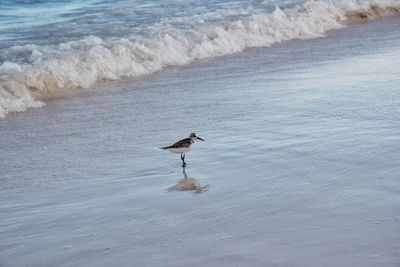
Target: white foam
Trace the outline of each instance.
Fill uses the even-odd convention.
[[[183,31],[172,27],[166,27],[148,37],[138,36],[128,39],[109,39],[105,40],[95,36],[89,36],[80,40],[63,43],[55,47],[40,46],[32,45],[9,48],[27,56],[20,62],[5,62],[0,65],[0,117],[4,117],[10,112],[24,111],[29,108],[40,107],[43,103],[32,98],[33,93],[46,93],[54,91],[78,88],[86,88],[101,80],[116,80],[125,77],[133,77],[152,73],[168,66],[187,64],[198,59],[220,56],[239,52],[251,47],[265,47],[280,42],[296,39],[304,39],[320,37],[329,31],[343,27],[346,20],[346,12],[366,9],[375,4],[392,6],[399,5],[398,1],[376,1],[340,0],[338,1],[308,1],[291,9],[281,10],[278,6],[272,14],[267,14],[260,12],[249,13],[252,9],[240,10],[238,14],[244,16],[238,19],[221,23],[206,22],[196,15],[196,19],[201,22],[192,29]],[[190,17],[172,19],[172,23],[180,23],[186,19],[194,19]],[[204,18],[212,16],[208,13]],[[171,21],[166,21],[169,26]]]

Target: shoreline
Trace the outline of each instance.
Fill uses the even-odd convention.
[[[94,84],[85,88],[75,88],[71,90],[67,88],[48,92],[44,92],[36,90],[32,91],[32,97],[36,100],[41,101],[45,101],[49,99],[56,99],[62,97],[70,96],[74,95],[78,92],[83,90],[86,92],[89,90],[95,90],[95,88],[110,87],[114,84],[119,84],[134,83],[139,80],[145,79],[150,76],[155,75],[160,72],[171,68],[176,69],[180,69],[203,61],[214,61],[226,57],[228,57],[242,53],[247,53],[252,50],[257,49],[268,49],[278,45],[284,45],[291,42],[304,41],[306,42],[310,40],[296,39],[276,43],[268,47],[250,47],[242,51],[232,54],[228,54],[215,57],[205,58],[199,59],[184,65],[176,65],[167,67],[154,72],[133,77],[125,77],[118,80],[106,80],[98,81]],[[349,12],[345,14],[347,27],[351,27],[363,23],[373,22],[377,20],[388,19],[395,16],[400,16],[400,7],[383,7],[378,5],[374,5],[369,9],[353,12]],[[344,30],[342,29],[336,29],[326,33],[327,35],[318,38],[326,38],[334,32]]]
[[[215,58],[242,52],[254,47],[269,47],[276,44],[293,40],[319,38],[332,31],[353,23],[376,19],[380,17],[399,14],[400,8],[372,5],[370,9],[351,12],[346,12],[339,7],[331,6],[318,2],[306,2],[306,7],[300,6],[286,10],[275,9],[274,13],[268,14],[256,15],[223,24],[219,26],[209,25],[201,26],[192,30],[196,33],[184,32],[180,35],[166,34],[154,39],[146,39],[142,41],[123,39],[112,40],[104,39],[94,36],[89,36],[79,40],[60,44],[58,48],[43,47],[33,48],[27,47],[27,54],[31,53],[33,58],[39,57],[31,64],[20,64],[6,61],[1,67],[0,89],[5,97],[0,103],[0,116],[5,117],[8,113],[21,111],[44,105],[39,99],[46,99],[48,95],[79,90],[79,88],[93,88],[104,82],[115,81],[138,77],[155,73],[171,66],[185,66],[201,59]],[[320,8],[328,13],[315,16],[311,11]],[[299,24],[304,24],[302,28],[297,28]]]
[[[398,219],[400,169],[398,165],[400,105],[397,70],[400,63],[400,20],[390,19],[346,28],[319,39],[285,43],[265,49],[257,49],[213,60],[206,60],[183,67],[171,68],[131,83],[127,80],[94,90],[86,89],[70,97],[50,100],[46,108],[5,119],[0,127],[2,153],[0,159],[1,194],[0,217],[0,264],[14,266],[160,266],[242,266],[369,266],[395,267],[400,263]],[[160,151],[159,147],[184,137],[191,132],[196,132],[207,141],[200,143],[186,156],[186,173],[192,189],[208,185],[206,193],[167,191],[181,182],[183,177],[180,156]]]

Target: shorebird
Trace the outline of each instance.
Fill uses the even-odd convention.
[[[172,152],[172,153],[181,154],[181,159],[183,163],[182,167],[186,167],[185,157],[185,153],[186,153],[191,150],[192,146],[196,140],[206,141],[201,138],[197,136],[196,135],[195,133],[191,133],[188,138],[185,138],[177,142],[170,146],[162,147],[159,148],[165,150]]]

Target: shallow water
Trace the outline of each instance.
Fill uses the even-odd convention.
[[[268,47],[275,44],[292,40],[305,40],[321,37],[331,31],[340,29],[353,22],[400,14],[400,2],[391,0],[320,0],[254,1],[220,0],[188,2],[163,0],[159,1],[125,0],[112,1],[106,0],[102,1],[94,0],[82,2],[61,0],[57,1],[40,0],[12,1],[0,2],[0,101],[0,120],[10,114],[44,106],[44,102],[37,100],[45,95],[92,87],[104,81],[114,81],[148,75],[172,66],[186,65],[202,59],[218,57],[245,51],[250,48]]]
[[[267,49],[256,49],[226,57],[201,61],[184,67],[172,67],[150,76],[108,84],[63,97],[46,100],[47,105],[40,109],[8,116],[0,124],[2,154],[0,158],[1,196],[0,217],[0,265],[13,266],[266,266],[398,266],[400,261],[399,167],[398,158],[400,147],[399,102],[400,22],[398,16],[340,30],[320,39],[283,43]],[[197,143],[195,149],[187,155],[187,175],[209,189],[203,193],[167,191],[183,177],[179,156],[158,149],[188,135],[193,130],[207,142]]]

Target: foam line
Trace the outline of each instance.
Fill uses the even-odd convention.
[[[224,23],[202,23],[192,29],[184,31],[175,29],[153,33],[149,36],[138,36],[134,38],[104,39],[94,36],[89,36],[80,40],[62,43],[57,46],[44,46],[30,45],[7,48],[8,55],[25,55],[16,59],[12,57],[0,65],[0,118],[4,118],[8,113],[24,111],[30,108],[42,107],[43,103],[34,99],[33,95],[40,95],[56,91],[90,87],[97,82],[103,80],[116,80],[126,77],[134,77],[153,73],[168,66],[172,66],[188,64],[198,59],[214,57],[236,53],[252,47],[265,47],[281,42],[296,39],[305,39],[321,37],[329,31],[343,27],[348,23],[372,19],[383,16],[391,15],[400,13],[400,3],[396,1],[382,1],[333,0],[331,1],[308,1],[301,5],[290,9],[282,10],[277,6],[272,13],[266,14],[260,12],[244,16],[233,21],[228,20]]]

